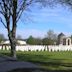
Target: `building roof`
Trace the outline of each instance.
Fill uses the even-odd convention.
[[[17,40],[17,43],[21,45],[26,45],[26,41],[21,40]]]
[[[26,41],[22,40],[17,40],[17,45],[26,45]],[[0,44],[3,44],[10,45],[10,41],[8,40],[6,41],[4,41]]]
[[[57,36],[59,37],[66,36],[62,33],[61,33]]]

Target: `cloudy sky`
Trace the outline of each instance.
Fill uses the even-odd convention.
[[[64,7],[59,6],[55,8],[42,8],[42,9],[38,7],[34,6],[32,8],[31,6],[31,11],[28,11],[24,12],[24,13],[18,23],[17,30],[17,35],[19,35],[23,38],[27,38],[31,35],[35,37],[41,37],[41,38],[45,37],[47,32],[49,29],[54,30],[54,32],[58,34],[58,33],[62,32],[66,34],[67,35],[71,35],[72,33],[72,14],[71,10],[67,9]],[[0,23],[0,33],[2,33],[6,36],[4,37],[7,37],[7,32],[3,25]]]

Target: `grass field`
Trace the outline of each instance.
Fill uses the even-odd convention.
[[[68,71],[72,70],[72,52],[71,51],[67,52],[46,52],[48,51],[40,52],[19,52],[21,51],[17,52],[17,56],[18,60],[22,61],[26,61],[31,62],[35,64],[36,64],[43,69],[48,70],[63,70]],[[0,54],[10,55],[8,54],[11,52],[7,51],[0,51]]]

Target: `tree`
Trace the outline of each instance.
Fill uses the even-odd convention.
[[[57,43],[57,34],[55,34],[53,30],[49,30],[47,33],[47,35],[42,41],[44,46],[45,45],[53,45]]]
[[[16,45],[16,33],[17,23],[19,20],[23,12],[26,8],[27,7],[31,4],[33,0],[0,0],[0,12],[3,16],[5,20],[4,22],[1,16],[0,19],[0,20],[7,30],[8,32],[8,37],[10,41],[11,47],[11,55],[16,58],[16,53],[15,49]],[[12,27],[11,25],[12,22]]]
[[[36,45],[42,45],[42,39],[38,38],[35,38],[35,41]]]
[[[53,36],[54,34],[53,30],[49,30],[47,33],[48,40],[49,39],[53,39]]]
[[[32,4],[34,4],[38,2],[39,2],[44,5],[45,5],[46,2],[47,4],[48,6],[48,4],[51,5],[51,1],[54,1],[52,0],[0,0],[0,15],[1,13],[3,17],[0,17],[0,20],[7,30],[8,32],[8,37],[10,42],[11,48],[11,56],[16,58],[16,33],[17,23],[21,17],[22,13]],[[5,21],[2,19],[4,16]],[[47,2],[48,2],[49,3],[47,3]]]
[[[47,33],[47,38],[55,41],[57,40],[57,34],[55,34],[53,30],[49,30]]]
[[[40,38],[35,38],[31,36],[27,39],[27,44],[34,45],[41,45],[42,42]]]
[[[45,37],[42,41],[43,45],[54,45],[54,41],[50,39],[46,38]]]
[[[26,43],[32,45],[34,44],[34,39],[31,35],[27,40]]]

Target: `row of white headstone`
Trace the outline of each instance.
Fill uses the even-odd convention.
[[[67,45],[63,46],[65,45],[56,45],[58,46],[54,45],[48,45],[50,46],[44,45],[45,46],[41,45],[26,45],[24,46],[16,46],[16,51],[50,51],[48,52],[55,51],[72,51],[72,45],[67,46],[69,45]],[[9,46],[0,46],[0,50],[10,50],[11,47]]]

